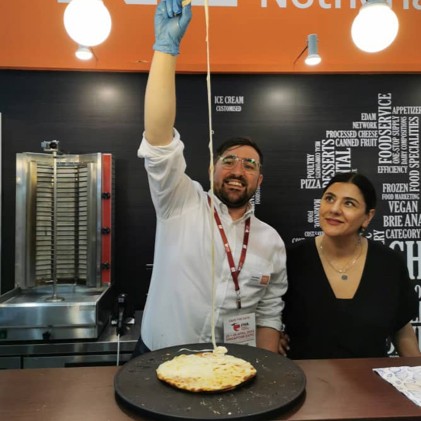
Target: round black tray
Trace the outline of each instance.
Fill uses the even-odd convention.
[[[176,389],[159,380],[156,375],[156,369],[163,362],[183,353],[190,353],[179,346],[167,348],[144,354],[126,363],[117,373],[114,380],[115,393],[117,400],[140,414],[154,419],[177,420],[268,420],[276,414],[291,407],[301,396],[305,390],[306,380],[304,373],[294,362],[283,356],[251,346],[230,344],[221,344],[227,348],[229,354],[249,361],[257,369],[257,374],[254,379],[234,390],[218,393],[194,393]],[[212,344],[188,344],[184,349],[199,350],[212,349]]]

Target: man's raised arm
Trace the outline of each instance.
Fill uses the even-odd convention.
[[[175,79],[176,58],[179,53],[179,45],[191,19],[191,4],[182,7],[182,0],[162,0],[157,8],[155,16],[155,42],[153,48],[155,50],[148,78],[145,97],[145,112],[144,116],[145,136],[148,142],[155,146],[164,146],[172,141],[176,110]]]

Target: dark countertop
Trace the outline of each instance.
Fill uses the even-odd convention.
[[[412,366],[421,365],[421,357],[411,358],[344,359],[340,360],[304,360],[295,362],[305,373],[307,382],[305,395],[295,406],[273,419],[302,421],[351,420],[421,420],[421,409],[374,372],[372,368],[407,365]],[[116,401],[114,390],[114,376],[121,367],[103,367],[51,368],[0,371],[0,419],[11,421],[67,421],[74,420],[105,421],[148,420],[137,413],[124,407]]]

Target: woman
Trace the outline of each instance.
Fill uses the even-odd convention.
[[[287,264],[289,286],[285,299],[284,320],[286,332],[290,339],[288,357],[295,359],[377,357],[387,356],[387,342],[390,338],[400,356],[421,356],[417,340],[410,322],[418,313],[418,300],[404,261],[399,254],[377,242],[369,241],[362,235],[375,214],[376,198],[374,187],[366,177],[357,173],[339,173],[332,178],[324,190],[319,210],[320,224],[323,234],[313,239],[302,241],[288,251]],[[279,348],[282,354],[285,347],[285,340],[281,339]]]

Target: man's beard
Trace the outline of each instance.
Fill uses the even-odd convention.
[[[246,188],[242,194],[234,200],[232,200],[224,187],[225,183],[227,179],[223,182],[222,186],[218,189],[214,189],[215,195],[229,208],[240,208],[245,206],[249,202],[253,195],[254,195],[255,191],[250,193],[247,189],[247,183],[243,179],[239,178],[244,184]],[[230,177],[231,179],[234,177]]]

